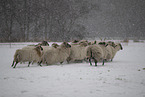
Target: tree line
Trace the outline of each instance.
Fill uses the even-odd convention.
[[[90,11],[94,9],[95,4],[88,2],[88,0],[0,0],[0,21],[1,19],[0,28],[0,40],[1,42],[20,41],[39,41],[43,40],[56,41],[69,41],[73,39],[83,39],[87,34],[86,28],[78,22],[80,20],[78,19],[86,18],[86,16]]]

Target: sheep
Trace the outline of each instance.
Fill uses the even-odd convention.
[[[95,63],[95,66],[97,66],[97,62],[103,60],[103,62],[102,65],[104,65],[104,59],[103,59],[104,55],[103,49],[99,46],[101,45],[96,44],[94,45],[89,45],[87,48],[87,55],[86,53],[87,57],[87,60],[88,58],[91,66],[92,64],[91,59],[93,59]]]
[[[46,51],[46,53],[44,53],[43,57],[42,55],[42,59],[41,63],[49,65],[54,64],[59,62],[62,63],[69,57],[71,45],[66,42],[63,42],[59,47],[55,48],[51,48],[51,49]]]
[[[40,62],[40,61],[42,54],[43,48],[40,46],[38,46],[33,49],[20,49],[16,50],[15,54],[14,55],[14,59],[12,64],[11,67],[15,68],[18,63],[21,62],[30,62],[28,64],[28,68],[31,62]]]
[[[123,48],[121,44],[119,43],[117,43],[115,47],[114,48],[113,50],[112,48],[112,56],[111,60],[112,62],[115,55],[116,55],[117,51],[122,50],[123,50]]]
[[[106,54],[104,58],[106,61],[109,61],[111,58],[112,60],[114,49],[115,51],[114,47],[110,46],[112,45],[107,45],[105,51],[106,49]]]
[[[97,62],[103,60],[102,66],[103,65],[104,65],[105,60],[108,60],[112,58],[113,54],[112,49],[113,51],[113,47],[104,42],[99,42],[98,44],[94,45],[90,45],[87,49],[87,58],[89,59],[90,65],[92,65],[91,60],[92,59],[94,59],[95,65],[96,66],[97,66]]]
[[[99,42],[98,44],[102,49],[104,53],[103,59],[105,60],[109,52],[108,52],[106,48],[107,48],[108,44],[105,42]]]
[[[70,55],[67,59],[68,64],[70,61],[72,62],[75,61],[81,61],[87,58],[86,53],[86,46],[89,45],[85,42],[80,42],[80,45],[72,45],[71,44]]]

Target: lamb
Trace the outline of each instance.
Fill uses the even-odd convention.
[[[31,62],[40,62],[42,54],[43,48],[40,46],[38,46],[33,49],[20,49],[16,50],[14,57],[13,63],[12,63],[11,67],[15,68],[18,63],[21,62],[30,62],[28,64],[28,68]]]
[[[89,45],[87,48],[87,60],[88,58],[91,66],[92,64],[91,59],[93,59],[95,63],[95,66],[97,66],[97,62],[103,60],[103,65],[102,63],[103,66],[104,64],[104,59],[103,59],[104,55],[103,49],[99,46],[101,45],[96,44],[94,45]]]
[[[42,55],[42,61],[40,61],[44,64],[50,65],[53,64],[58,63],[58,62],[62,63],[69,57],[71,45],[70,46],[67,42],[63,42],[59,47],[55,48],[51,48],[51,49],[46,51],[46,53],[44,53],[43,57]]]

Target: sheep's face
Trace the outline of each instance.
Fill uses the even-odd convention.
[[[115,48],[116,46],[114,42],[110,41],[106,42],[109,43],[107,44]]]
[[[36,49],[40,49],[38,50],[43,51],[43,48],[40,46],[36,46]]]
[[[100,42],[97,44],[102,45],[106,47],[109,45],[105,42]]]
[[[123,48],[121,44],[119,42],[120,49],[123,50]]]
[[[86,42],[80,42],[79,45],[83,46],[87,46],[89,44]]]
[[[64,47],[69,48],[71,48],[71,45],[66,42],[63,42]]]
[[[41,46],[36,46],[34,49],[36,50],[38,55],[40,56],[38,57],[41,57],[43,49]]]
[[[53,42],[52,47],[56,48],[60,46],[59,45],[55,43],[54,44]]]
[[[48,42],[46,41],[42,41],[41,45],[44,46],[49,46]]]
[[[121,44],[119,43],[118,43],[115,48],[119,49],[117,50],[120,51],[118,50],[123,50],[123,48]]]
[[[79,41],[78,40],[74,40],[74,41],[71,42],[73,43],[78,43]]]

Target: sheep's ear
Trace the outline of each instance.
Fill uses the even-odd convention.
[[[43,50],[43,49],[40,45],[40,49]]]
[[[99,42],[100,45],[105,45],[107,43],[103,42]]]
[[[103,43],[101,42],[97,43],[101,45]]]
[[[118,46],[116,45],[112,47],[114,47],[114,48]]]
[[[94,44],[96,44],[97,43],[95,39]]]
[[[67,44],[67,42],[63,42],[63,44]]]
[[[109,45],[107,44],[104,46],[107,47]]]

